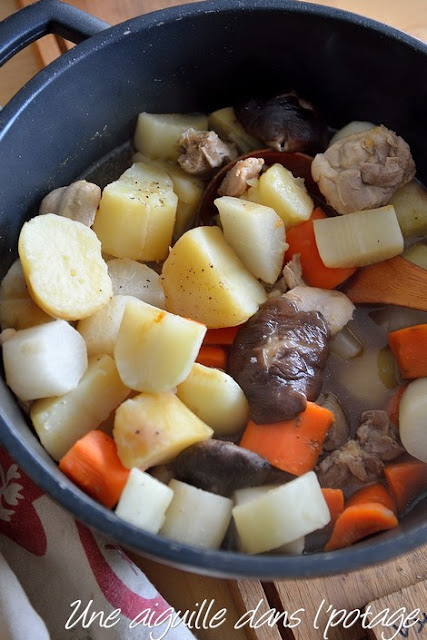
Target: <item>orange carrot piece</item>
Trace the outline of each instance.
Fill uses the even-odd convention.
[[[93,430],[77,441],[61,459],[59,463],[59,468],[84,491],[105,506],[111,509],[117,503],[128,478],[129,472],[122,464],[118,456],[115,442],[110,436],[99,430]]]
[[[410,458],[403,461],[390,464],[385,467],[384,471],[387,482],[394,497],[400,513],[403,514],[419,498],[427,494],[427,463],[421,461],[414,458]]]
[[[395,331],[388,334],[388,342],[396,360],[403,378],[410,379],[427,376],[427,324],[420,324]]]
[[[331,523],[334,524],[339,516],[343,512],[344,506],[344,495],[341,489],[326,488],[322,488],[322,492],[328,506],[331,516]]]
[[[238,325],[233,327],[220,328],[216,329],[208,329],[205,335],[203,342],[204,345],[223,346],[231,346],[239,329],[241,325]]]
[[[395,514],[389,509],[379,502],[363,502],[346,507],[335,523],[331,536],[325,547],[325,551],[330,551],[347,547],[364,538],[375,533],[397,527],[399,523]]]
[[[370,502],[377,502],[381,504],[391,511],[396,514],[397,510],[396,504],[394,498],[384,484],[379,482],[374,484],[364,487],[355,492],[348,500],[345,507],[347,507]]]
[[[398,388],[392,397],[387,404],[386,411],[388,415],[390,420],[394,425],[399,426],[399,410],[400,402],[404,392],[408,385],[404,384]]]
[[[197,357],[196,362],[205,366],[222,369],[225,370],[227,364],[228,352],[226,348],[221,346],[202,345],[200,349]]]
[[[302,276],[307,285],[327,289],[333,289],[343,282],[355,272],[356,268],[330,268],[325,266],[318,251],[315,238],[313,221],[319,219],[323,219],[328,217],[319,206],[314,210],[310,219],[291,228],[286,231],[286,240],[289,245],[289,247],[285,254],[285,262],[291,260],[294,255],[300,254],[300,258],[302,267]]]
[[[316,463],[327,432],[334,421],[334,414],[327,409],[313,402],[307,402],[306,410],[294,418],[276,423],[264,424],[257,424],[250,420],[243,434],[239,445],[262,456],[275,466],[298,476],[313,469]]]

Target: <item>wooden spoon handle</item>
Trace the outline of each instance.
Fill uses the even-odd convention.
[[[427,270],[421,268],[399,256],[380,263],[361,268],[353,276],[343,287],[344,293],[355,303],[382,303],[393,304],[427,311]]]

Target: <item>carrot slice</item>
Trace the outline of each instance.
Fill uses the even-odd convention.
[[[406,384],[399,387],[387,404],[386,411],[388,415],[391,422],[397,426],[399,425],[399,410],[400,402],[404,392],[408,385]]]
[[[197,357],[196,362],[205,366],[217,368],[224,370],[226,369],[227,362],[228,356],[228,352],[225,347],[219,346],[202,345],[200,349]]]
[[[231,327],[212,329],[208,329],[206,333],[203,341],[203,345],[224,346],[231,346],[241,325],[236,325],[238,326]]]
[[[343,282],[355,272],[356,268],[332,268],[326,267],[321,259],[317,246],[315,238],[313,221],[319,219],[323,219],[328,217],[319,206],[314,210],[310,219],[293,227],[289,228],[286,232],[286,240],[289,245],[289,247],[285,254],[285,262],[291,260],[294,255],[300,254],[302,270],[302,276],[307,285],[327,289],[333,289]]]
[[[420,324],[395,331],[388,334],[388,342],[398,364],[402,377],[408,379],[423,377],[427,376],[427,324]]]
[[[379,482],[374,484],[364,487],[355,492],[348,500],[345,507],[353,506],[359,504],[374,502],[378,502],[394,513],[396,514],[397,510],[394,498],[384,484]]]
[[[338,517],[343,512],[344,506],[344,495],[341,489],[326,488],[322,488],[322,492],[325,499],[327,503],[331,516],[331,523],[334,524]]]
[[[395,514],[389,509],[379,502],[362,502],[346,507],[335,523],[331,537],[325,546],[325,551],[329,551],[343,548],[349,546],[362,539],[375,533],[397,527],[399,523]]]
[[[427,463],[421,461],[414,458],[387,465],[384,470],[385,476],[400,513],[404,513],[413,503],[424,495],[427,495]]]
[[[75,443],[59,462],[59,468],[84,491],[105,506],[111,508],[117,503],[128,478],[129,472],[122,464],[118,456],[115,442],[110,436],[99,430],[93,430]]]
[[[240,446],[259,454],[269,461],[274,466],[299,476],[313,469],[316,463],[327,432],[334,421],[334,414],[327,409],[313,402],[307,402],[307,406],[304,412],[289,420],[267,424],[257,424],[250,419],[240,442]]]

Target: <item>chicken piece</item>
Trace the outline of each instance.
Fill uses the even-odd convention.
[[[295,254],[289,262],[284,266],[283,271],[283,278],[287,289],[290,290],[300,286],[307,286],[302,277],[302,267],[300,259],[300,254]]]
[[[321,486],[328,488],[341,488],[347,496],[348,495],[365,484],[376,482],[383,472],[384,464],[378,457],[364,450],[356,440],[350,440],[338,449],[334,451],[320,462],[317,468],[317,475]]]
[[[269,298],[249,320],[239,330],[231,348],[229,358],[229,372],[242,388],[249,402],[251,419],[259,424],[276,422],[294,417],[305,409],[307,400],[316,401],[322,386],[322,372],[326,364],[328,352],[329,330],[327,323],[321,314],[315,311],[300,311],[284,296]]]
[[[237,161],[235,165],[228,171],[218,190],[218,195],[222,196],[226,195],[227,196],[239,197],[247,190],[250,185],[248,181],[257,179],[261,172],[265,161],[261,158],[251,157]]]
[[[400,137],[384,126],[380,126],[346,137],[331,145],[324,153],[316,155],[312,163],[312,177],[318,184],[320,190],[332,207],[341,214],[380,207],[387,204],[395,191],[410,181],[415,176],[415,164],[408,144]]]
[[[40,205],[39,214],[54,213],[79,222],[89,227],[93,225],[101,197],[101,188],[96,184],[83,180],[79,180],[65,187],[61,187],[52,191],[45,196]]]
[[[396,427],[391,423],[387,413],[382,410],[370,410],[362,413],[361,418],[361,424],[357,430],[356,436],[362,448],[368,453],[376,456],[383,461],[389,461],[394,459],[404,452],[404,447],[400,444]]]
[[[289,262],[284,267],[282,271],[282,276],[274,284],[268,294],[268,297],[271,298],[280,296],[289,290],[299,286],[305,286],[305,282],[302,278],[302,268],[300,258],[300,254],[295,254]]]
[[[330,330],[332,336],[339,332],[349,321],[352,317],[355,308],[353,304],[346,295],[341,292],[334,290],[325,290],[320,288],[305,286],[297,286],[283,296],[293,302],[300,311],[317,311],[321,313],[328,323]]]
[[[183,170],[190,174],[199,175],[209,174],[213,168],[219,167],[225,162],[233,160],[237,157],[238,153],[237,148],[234,144],[222,141],[214,131],[201,131],[190,128],[184,132],[179,141],[179,143],[182,153],[178,158],[178,162]]]

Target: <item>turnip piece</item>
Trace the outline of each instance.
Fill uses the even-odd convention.
[[[408,386],[403,393],[399,407],[399,432],[402,443],[406,450],[414,457],[426,463],[427,461],[427,378],[423,377],[410,382]]]
[[[19,331],[3,345],[3,359],[7,384],[21,400],[26,401],[65,394],[77,386],[88,365],[86,346],[82,336],[69,324],[63,320],[57,320]]]

